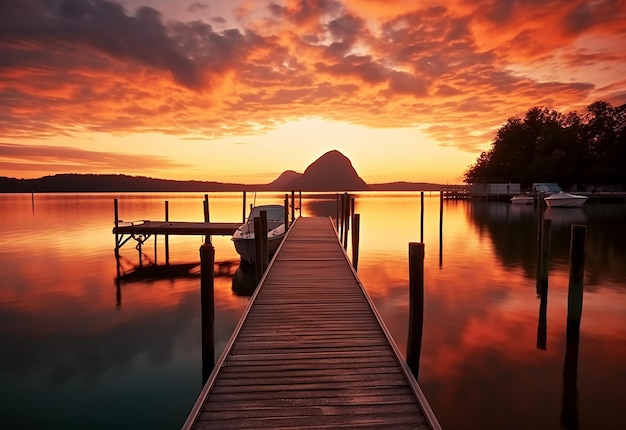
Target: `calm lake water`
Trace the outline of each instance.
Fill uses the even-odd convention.
[[[552,219],[552,241],[545,349],[538,346],[540,300],[536,293],[536,208],[491,202],[448,201],[444,203],[443,237],[440,243],[438,193],[426,193],[424,206],[425,278],[425,316],[419,382],[444,429],[623,429],[626,423],[626,204],[587,203],[582,209],[545,209],[545,216]],[[113,199],[117,197],[122,220],[164,219],[164,201],[169,201],[170,221],[202,221],[203,193],[158,194],[92,194],[0,195],[0,388],[2,429],[177,429],[181,426],[201,389],[201,366],[199,277],[116,280],[113,227]],[[420,193],[363,193],[356,196],[356,212],[361,215],[359,276],[400,349],[405,352],[408,329],[408,243],[420,240]],[[576,380],[564,380],[570,225],[587,224],[585,287]],[[215,278],[216,355],[220,355],[249,301],[239,275]],[[242,217],[242,193],[210,193],[211,221],[240,221]],[[198,263],[200,237],[170,236],[170,264]],[[302,215],[335,215],[335,194],[325,199],[303,196]],[[228,237],[213,237],[217,262],[238,262],[238,257]],[[134,240],[122,247],[122,270],[129,271],[139,262]],[[284,195],[266,193],[256,196],[256,203],[281,203]],[[143,248],[147,259],[155,260],[152,237]],[[164,263],[163,237],[157,243],[157,263]]]

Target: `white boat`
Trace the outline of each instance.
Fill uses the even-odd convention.
[[[577,195],[560,191],[561,192],[554,193],[544,198],[544,200],[548,207],[559,207],[574,208],[578,208],[582,207],[588,198],[587,196]]]
[[[254,217],[261,217],[261,211],[265,211],[267,215],[267,223],[268,229],[267,234],[268,250],[269,256],[275,253],[285,234],[285,215],[284,206],[280,205],[260,205],[252,208],[245,223],[240,226],[235,232],[232,237],[235,248],[241,258],[251,264],[254,264],[256,260],[254,224]]]
[[[514,195],[510,200],[512,204],[533,204],[534,202],[534,197],[529,195]]]

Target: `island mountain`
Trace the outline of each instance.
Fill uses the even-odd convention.
[[[326,153],[319,158],[306,168],[302,175],[292,171],[287,171],[280,175],[278,179],[270,184],[274,190],[281,191],[297,190],[306,191],[365,191],[370,190],[368,186],[355,170],[350,160],[338,151],[334,150]]]

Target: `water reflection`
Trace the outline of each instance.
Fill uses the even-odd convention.
[[[537,243],[532,239],[537,237],[538,210],[544,211],[541,216],[552,220],[551,267],[557,265],[563,267],[567,265],[569,254],[569,244],[571,225],[576,224],[588,225],[589,236],[587,247],[586,289],[592,290],[600,287],[624,289],[622,280],[626,278],[626,267],[623,263],[623,255],[626,255],[626,243],[622,240],[626,235],[626,226],[623,221],[626,217],[626,205],[607,204],[586,206],[582,208],[548,208],[526,205],[512,205],[507,202],[495,202],[473,201],[469,208],[470,219],[479,231],[487,233],[492,243],[498,259],[507,267],[520,267],[527,277],[537,277],[536,267]]]
[[[249,263],[244,260],[243,259],[235,272],[232,279],[232,290],[237,296],[252,297],[257,285],[256,278],[256,270],[255,265]]]
[[[566,217],[581,215],[570,212],[553,219],[549,302],[547,295],[538,300],[535,293],[535,269],[538,214],[535,207],[479,202],[444,202],[443,245],[446,249],[446,265],[438,265],[439,221],[439,196],[426,194],[424,218],[425,268],[424,330],[419,382],[446,430],[469,428],[468,423],[480,429],[556,429],[573,422],[581,428],[622,429],[623,400],[626,396],[626,328],[625,305],[626,205],[588,204],[582,208],[588,229],[584,309],[578,347],[566,340],[567,272],[570,231]],[[200,281],[192,276],[129,278],[116,290],[118,310],[112,304],[115,274],[112,198],[120,198],[120,216],[126,219],[163,219],[163,200],[170,201],[170,220],[201,221],[203,194],[165,194],[35,195],[37,210],[32,214],[31,194],[0,197],[0,342],[9,348],[0,357],[0,395],[6,403],[3,424],[8,428],[83,428],[85,418],[100,417],[92,428],[180,428],[201,387]],[[420,239],[420,193],[358,193],[355,211],[361,214],[359,276],[400,349],[406,350],[408,311],[407,243]],[[215,276],[215,354],[221,354],[254,290],[246,268],[234,264],[231,276]],[[241,193],[211,195],[211,221],[240,221],[242,214]],[[200,238],[170,237],[171,265],[197,264]],[[336,194],[303,197],[303,215],[336,216]],[[239,261],[229,237],[212,237],[217,261]],[[137,251],[130,246],[121,253],[131,271],[137,263]],[[257,204],[276,202],[276,195],[258,194]],[[55,399],[38,405],[39,414],[31,413],[36,398]],[[575,379],[564,379],[576,367]],[[164,255],[161,240],[158,255]]]

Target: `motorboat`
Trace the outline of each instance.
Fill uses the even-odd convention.
[[[561,192],[554,193],[544,198],[544,200],[548,207],[557,207],[574,208],[578,208],[582,207],[588,198],[587,196],[571,194],[566,192],[560,191]]]
[[[260,217],[262,211],[265,211],[267,216],[267,237],[268,251],[269,255],[273,255],[276,251],[282,240],[286,232],[285,227],[285,210],[283,205],[260,205],[251,208],[247,221],[238,228],[232,236],[232,240],[236,250],[242,259],[251,264],[255,264],[256,259],[254,221],[254,217]]]
[[[534,197],[530,195],[519,194],[521,195],[516,195],[511,198],[510,200],[512,204],[533,204],[534,202]]]

